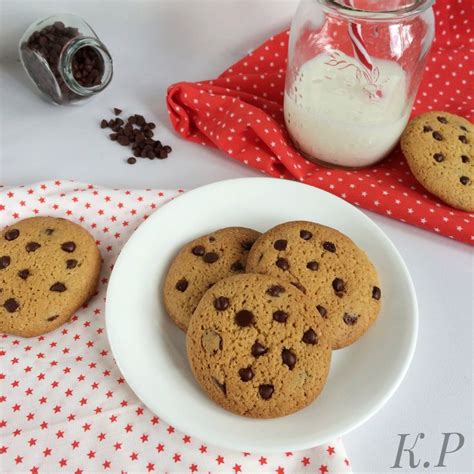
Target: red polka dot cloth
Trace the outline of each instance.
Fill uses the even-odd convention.
[[[381,214],[463,242],[474,244],[474,214],[451,208],[425,190],[413,177],[399,148],[395,149],[383,162],[372,167],[356,171],[322,168],[306,160],[292,147],[285,129],[282,103],[287,59],[288,30],[269,40],[221,74],[217,79],[198,83],[182,82],[169,87],[167,100],[171,123],[183,137],[206,146],[217,147],[233,158],[272,176],[298,180],[330,192],[356,205]],[[474,115],[473,80],[474,0],[443,0],[436,3],[436,38],[428,60],[424,77],[413,108],[413,115],[430,110],[444,110],[473,119]]]
[[[114,190],[70,182],[56,181],[17,188],[0,188],[0,216],[1,228],[18,220],[37,215],[48,215],[67,218],[84,226],[95,238],[104,260],[98,294],[65,325],[46,335],[29,339],[0,335],[0,472],[50,473],[123,472],[150,473],[293,473],[347,473],[351,472],[342,442],[338,439],[326,445],[303,451],[271,455],[235,452],[212,446],[183,433],[148,410],[128,387],[113,359],[104,327],[104,302],[109,275],[120,250],[135,229],[150,214],[182,191]]]

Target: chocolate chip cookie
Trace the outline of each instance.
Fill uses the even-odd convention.
[[[0,235],[0,332],[26,337],[36,336],[49,332],[66,322],[94,293],[97,285],[101,263],[100,255],[94,240],[90,234],[80,226],[68,220],[49,217],[36,217],[17,222],[4,230]]]
[[[474,212],[474,125],[464,118],[445,112],[428,112],[418,116],[408,124],[401,138],[401,147],[411,170],[416,179],[430,192],[448,204],[456,208],[470,212]]]
[[[311,309],[315,322],[321,319],[325,321],[333,349],[339,349],[352,343],[362,336],[375,320],[379,312],[381,303],[381,291],[376,270],[365,253],[346,236],[332,228],[310,222],[296,221],[278,225],[261,236],[254,245],[249,255],[246,268],[247,272],[262,273],[285,279],[289,281],[307,295],[312,305]]]
[[[223,278],[244,272],[248,253],[260,233],[251,229],[240,227],[229,227],[201,237],[189,243],[182,248],[174,259],[170,267],[164,283],[164,302],[168,313],[179,328],[186,332],[191,317],[203,294],[214,284]]]
[[[257,418],[269,418],[287,415],[305,407],[315,399],[323,389],[330,366],[331,354],[330,344],[317,319],[313,316],[310,303],[302,293],[288,282],[271,276],[254,274],[243,274],[221,280],[205,293],[192,318],[187,333],[187,353],[194,375],[201,386],[215,402],[228,410],[241,415]]]

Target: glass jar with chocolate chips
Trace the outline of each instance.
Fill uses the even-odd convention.
[[[51,101],[57,104],[70,104],[82,102],[105,89],[112,79],[113,69],[112,57],[106,47],[100,40],[92,28],[81,18],[75,15],[67,14],[51,16],[33,23],[26,31],[20,41],[19,50],[21,61],[29,77],[41,92]]]

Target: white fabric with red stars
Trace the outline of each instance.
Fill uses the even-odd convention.
[[[273,37],[227,70],[215,80],[192,83],[182,82],[169,87],[167,100],[170,119],[175,129],[185,138],[203,145],[218,148],[233,158],[274,177],[294,179],[330,192],[358,206],[441,235],[474,245],[474,214],[452,208],[428,192],[415,180],[398,146],[383,162],[371,167],[355,171],[322,168],[304,159],[292,146],[284,125],[283,110],[283,99],[288,47],[288,30]],[[442,0],[435,4],[436,38],[427,63],[422,83],[413,108],[413,115],[432,110],[443,110],[474,119],[473,96],[474,0]]]
[[[113,190],[66,181],[55,181],[15,188],[0,188],[0,221],[2,227],[31,216],[46,215],[67,218],[82,225],[94,235],[104,260],[98,294],[65,325],[53,332],[36,338],[26,339],[4,335],[0,337],[0,464],[2,472],[63,473],[108,472],[148,472],[191,473],[195,472],[230,473],[268,472],[275,473],[351,473],[342,442],[338,439],[326,445],[303,451],[269,455],[235,452],[208,445],[179,431],[149,411],[128,387],[113,359],[104,328],[104,303],[108,278],[121,248],[136,228],[148,215],[183,191],[129,190]]]

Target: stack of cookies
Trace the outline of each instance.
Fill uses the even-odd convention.
[[[194,376],[205,392],[218,404],[228,410],[241,415],[258,418],[269,418],[287,415],[303,408],[312,402],[323,390],[329,372],[332,350],[346,347],[362,336],[377,317],[381,302],[381,292],[376,271],[366,254],[347,237],[334,229],[313,222],[297,221],[279,225],[262,234],[254,230],[240,227],[225,228],[199,238],[183,247],[172,262],[164,283],[164,303],[171,318],[187,335],[187,354]]]

